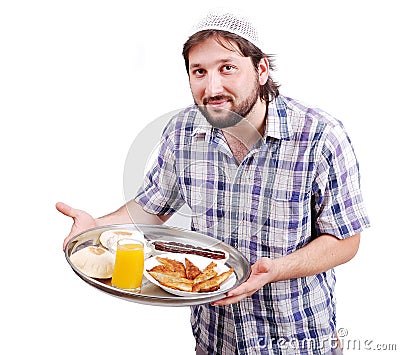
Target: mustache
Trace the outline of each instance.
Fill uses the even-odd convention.
[[[234,99],[230,96],[226,95],[219,95],[215,96],[206,98],[203,99],[203,105],[207,105],[209,103],[213,103],[211,102],[225,100],[231,101]]]

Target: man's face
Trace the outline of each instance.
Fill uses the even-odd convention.
[[[188,55],[189,63],[189,77],[192,94],[195,102],[204,115],[212,126],[220,128],[224,128],[234,126],[244,118],[250,115],[255,105],[260,103],[259,95],[260,91],[260,85],[251,58],[241,56],[239,50],[235,45],[235,51],[225,48],[211,37],[191,48]],[[230,48],[228,43],[227,47]]]

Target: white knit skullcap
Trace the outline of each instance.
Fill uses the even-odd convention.
[[[233,33],[247,40],[253,44],[260,49],[262,48],[257,30],[250,20],[250,19],[242,15],[240,15],[231,11],[221,10],[212,10],[193,27],[191,32],[189,33],[189,37],[194,34],[201,31],[210,29],[221,30]]]

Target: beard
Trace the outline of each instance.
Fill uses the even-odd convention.
[[[199,109],[211,126],[221,129],[231,127],[236,125],[245,118],[246,118],[253,108],[260,96],[260,87],[258,81],[256,81],[253,89],[248,97],[242,101],[236,104],[233,97],[229,95],[220,95],[203,99],[203,105],[197,105]],[[226,100],[233,103],[232,110],[207,106],[208,103],[220,100]]]

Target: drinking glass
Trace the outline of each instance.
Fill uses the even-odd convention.
[[[111,282],[113,286],[123,289],[126,289],[133,292],[140,292],[142,282],[144,266],[144,245],[142,241],[130,238],[119,239],[116,246],[115,263]]]

